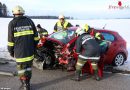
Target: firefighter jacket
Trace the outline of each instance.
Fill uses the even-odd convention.
[[[43,36],[48,36],[48,31],[46,29],[42,28],[38,28],[38,32],[41,38]]]
[[[66,21],[63,23],[62,24],[59,20],[58,23],[57,21],[54,27],[54,32],[60,31],[61,30],[65,30],[69,27],[72,27],[72,24]]]
[[[17,17],[13,17],[15,18],[11,21],[10,22],[8,26],[8,50],[11,55],[14,55],[15,59],[16,57],[16,62],[22,62],[31,61],[34,57],[34,52],[37,44],[39,40],[37,31],[34,24],[32,20],[24,16],[21,16]]]
[[[100,57],[100,47],[98,43],[94,38],[94,37],[88,34],[84,33],[85,34],[80,35],[77,40],[76,43],[76,52],[79,53],[79,57],[85,59],[99,59]]]
[[[95,28],[90,28],[87,33],[95,37],[96,40],[103,40],[105,38],[100,34],[102,33],[100,33],[95,30],[93,29]]]

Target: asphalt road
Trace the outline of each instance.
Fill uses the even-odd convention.
[[[35,68],[33,68],[33,74],[31,82],[31,86],[32,90],[130,90],[130,76],[129,74],[125,75],[126,74],[112,73],[108,73],[104,72],[104,76],[101,81],[97,81],[92,78],[91,76],[82,78],[82,81],[78,82],[70,80],[70,78],[72,78],[74,72],[68,72],[64,71],[57,69],[59,70],[47,70],[41,71]],[[19,90],[20,82],[18,81],[18,77],[14,76],[8,76],[0,75],[0,90]],[[15,71],[15,64],[12,64],[12,66],[9,64],[2,65],[4,64],[0,65],[0,70],[2,70],[6,69],[8,71]],[[5,69],[2,69],[3,68]]]
[[[50,70],[40,71],[34,68],[33,69],[33,74],[31,82],[32,90],[130,90],[130,75],[117,74],[109,73],[105,73],[104,71],[104,76],[101,81],[97,81],[95,80],[91,77],[85,77],[82,81],[78,82],[76,82],[69,79],[73,76],[73,72],[64,72],[60,70]],[[20,82],[18,81],[18,77],[12,77],[0,75],[0,90],[19,90]]]

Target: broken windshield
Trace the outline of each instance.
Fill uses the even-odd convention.
[[[49,36],[49,38],[53,38],[59,41],[60,41],[65,44],[67,43],[75,37],[74,33],[76,32],[73,30],[63,30],[65,31],[61,31],[54,33]]]

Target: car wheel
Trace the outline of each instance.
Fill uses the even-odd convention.
[[[125,57],[123,53],[118,53],[115,57],[113,63],[114,66],[120,66],[124,64],[125,58]]]
[[[51,57],[53,56],[48,52],[44,50],[42,48],[37,50],[37,55],[36,53],[35,58],[33,62],[33,66],[37,68],[38,69],[42,70],[52,67],[52,65],[53,61],[51,60],[55,60]]]

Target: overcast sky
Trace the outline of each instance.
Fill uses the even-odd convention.
[[[62,13],[66,16],[72,16],[76,18],[83,19],[100,18],[125,18],[129,17],[130,19],[130,0],[0,0],[0,2],[5,3],[7,5],[9,12],[10,16],[12,14],[11,9],[17,5],[20,5],[25,9],[26,15],[57,15],[57,16],[61,13]],[[121,9],[117,8],[119,9],[110,8],[110,6],[114,6],[119,7],[118,2],[121,1],[121,6],[125,8]]]

